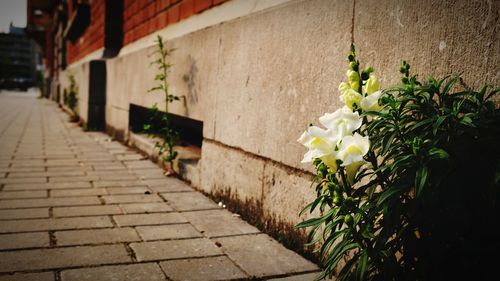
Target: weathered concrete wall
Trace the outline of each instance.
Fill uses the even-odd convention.
[[[356,1],[354,24],[354,40],[358,50],[359,57],[363,62],[372,64],[385,80],[386,84],[398,82],[399,75],[398,71],[401,60],[406,59],[411,65],[411,71],[418,73],[420,78],[424,79],[431,75],[439,77],[452,73],[462,73],[467,84],[478,87],[486,83],[500,86],[500,1],[490,0],[430,0],[414,1],[386,0],[382,1],[372,0]]]
[[[344,78],[347,63],[344,58],[353,39],[362,63],[373,65],[384,86],[398,81],[400,60],[406,59],[423,79],[432,73],[439,76],[452,72],[463,72],[467,82],[472,85],[487,83],[500,85],[499,1],[447,1],[303,0],[294,1],[169,40],[168,46],[176,49],[170,60],[173,66],[169,79],[171,93],[186,97],[171,108],[172,112],[205,122],[199,188],[209,193],[229,189],[242,200],[253,199],[262,207],[266,216],[272,216],[291,223],[298,222],[297,212],[315,196],[309,186],[308,165],[301,165],[300,160],[305,150],[295,141],[310,122],[316,123],[319,116],[340,106],[336,87]],[[153,78],[156,72],[148,57],[155,47],[148,47],[129,52],[107,61],[108,72],[106,118],[108,128],[127,137],[129,103],[148,106],[156,102],[162,105],[164,99],[160,93],[146,93],[155,84]]]

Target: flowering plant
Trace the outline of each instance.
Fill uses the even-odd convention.
[[[493,260],[487,256],[500,250],[500,244],[493,231],[499,227],[500,173],[499,155],[500,113],[491,99],[500,89],[492,90],[485,86],[479,91],[470,90],[457,75],[439,80],[430,78],[423,84],[409,73],[410,66],[404,61],[401,68],[402,84],[380,91],[380,80],[374,75],[371,67],[361,70],[353,47],[351,47],[347,80],[339,85],[340,99],[345,105],[333,113],[327,113],[318,119],[323,128],[310,125],[298,141],[309,149],[301,162],[312,162],[317,171],[315,179],[317,198],[305,207],[303,212],[319,210],[319,216],[300,223],[297,227],[310,229],[309,245],[317,245],[324,269],[318,280],[336,274],[339,280],[445,280],[468,277],[478,280],[493,270]]]

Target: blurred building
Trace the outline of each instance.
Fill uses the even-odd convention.
[[[70,75],[74,77],[78,87],[78,111],[85,127],[104,130],[117,139],[142,146],[133,129],[140,126],[145,108],[157,103],[162,107],[163,95],[148,92],[155,84],[154,78],[157,71],[151,64],[156,35],[162,35],[168,42],[166,47],[176,49],[169,58],[172,66],[168,79],[171,93],[183,97],[169,108],[179,119],[179,125],[191,128],[190,140],[197,139],[201,143],[199,161],[185,167],[185,176],[196,187],[208,193],[236,202],[266,223],[279,225],[297,223],[299,210],[316,196],[310,185],[312,166],[299,164],[305,150],[296,140],[308,125],[326,112],[332,112],[340,106],[337,90],[339,83],[345,79],[346,57],[351,43],[355,43],[361,63],[372,65],[385,87],[400,80],[399,65],[404,58],[421,77],[461,72],[471,86],[486,83],[500,85],[500,1],[447,0],[443,1],[379,0],[122,0],[28,0],[28,32],[45,49],[46,83],[50,98],[62,103],[62,92],[68,88]]]
[[[23,28],[13,26],[11,22],[9,33],[0,33],[0,88],[15,88],[26,89],[29,87],[35,86],[37,81],[37,71],[40,70],[41,64],[41,51],[39,46],[30,38],[25,35]]]

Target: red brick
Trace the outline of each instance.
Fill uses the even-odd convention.
[[[157,15],[157,28],[160,29],[166,27],[168,23],[168,14],[166,13],[159,13],[161,14]]]
[[[147,23],[147,34],[149,34],[156,30],[157,29],[156,27],[156,23],[155,18],[151,18]]]
[[[147,9],[142,9],[138,14],[138,24],[140,24],[144,23],[147,19],[148,18]]]
[[[147,10],[148,19],[152,18],[155,15],[156,11],[156,6],[154,2],[153,2],[148,5]]]
[[[130,9],[131,12],[129,12],[133,15],[135,15],[139,8],[139,3],[138,1],[134,1],[131,5],[129,9]]]
[[[162,11],[166,9],[171,5],[170,0],[159,0],[157,3],[157,12],[158,12]]]
[[[180,11],[179,14],[179,18],[182,19],[188,18],[190,16],[194,14],[194,0],[184,0],[179,6]]]
[[[168,23],[174,23],[179,21],[179,5],[175,6],[174,6],[170,8],[169,7],[168,14]]]
[[[195,0],[194,5],[194,12],[197,13],[201,12],[209,8],[212,4],[212,0]]]

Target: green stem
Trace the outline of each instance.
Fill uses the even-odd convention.
[[[351,196],[351,188],[348,182],[347,178],[345,174],[345,169],[342,167],[339,168],[339,173],[340,173],[344,188],[348,196]]]

